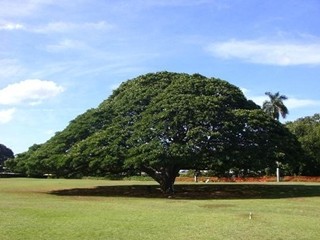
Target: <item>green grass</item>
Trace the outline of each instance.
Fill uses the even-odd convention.
[[[150,182],[92,180],[94,179],[79,180],[46,179],[0,179],[0,240],[57,239],[61,240],[84,239],[132,240],[139,239],[172,239],[177,240],[184,239],[244,239],[248,240],[265,239],[305,240],[320,239],[320,184],[287,183],[277,184],[225,184],[217,183],[205,184],[201,183],[188,185],[178,184],[177,188],[178,192],[176,197],[170,199],[159,196],[156,183]],[[249,220],[249,212],[253,212],[253,218]]]

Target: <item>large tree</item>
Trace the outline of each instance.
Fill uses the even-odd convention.
[[[286,125],[289,129],[298,139],[301,144],[304,151],[306,155],[302,164],[301,165],[301,170],[303,174],[308,175],[315,175],[320,176],[320,114],[315,114],[315,115],[297,119],[297,120],[292,122],[288,122]]]
[[[279,120],[280,116],[280,115],[284,118],[286,118],[286,115],[290,113],[289,112],[283,101],[288,99],[287,96],[283,95],[279,95],[281,94],[278,92],[274,94],[270,92],[266,92],[265,94],[269,97],[269,100],[267,100],[264,102],[262,107],[264,111],[270,115],[272,117],[277,120]]]
[[[15,160],[10,162],[12,168],[16,167],[30,175],[42,173],[54,173],[60,176],[79,177],[88,175],[101,176],[116,173],[120,174],[144,171],[159,183],[163,192],[172,192],[175,179],[180,169],[212,169],[218,174],[222,174],[235,167],[247,171],[258,171],[268,168],[275,169],[277,160],[291,166],[290,170],[295,171],[298,147],[297,142],[286,128],[263,112],[256,104],[246,99],[240,89],[223,80],[212,78],[207,78],[198,74],[193,75],[165,72],[160,72],[153,74],[147,74],[125,82],[106,100],[95,109],[91,109],[70,122],[66,129],[58,133],[44,144],[33,147],[26,153],[20,154]]]
[[[14,154],[12,150],[4,145],[2,144],[0,144],[0,172],[2,169],[5,161],[10,158],[14,158]]]

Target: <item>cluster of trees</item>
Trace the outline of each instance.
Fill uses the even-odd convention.
[[[0,172],[3,171],[4,162],[8,159],[13,158],[14,156],[14,155],[13,151],[9,148],[2,144],[0,144]]]
[[[320,176],[320,114],[316,114],[313,116],[309,116],[302,118],[300,118],[293,122],[288,122],[285,124],[292,134],[296,136],[303,150],[303,159],[300,165],[300,173],[303,175],[307,175]],[[264,102],[262,108],[265,112],[275,119],[279,121],[280,114],[284,119],[289,112],[283,101],[288,98],[284,95],[280,95],[279,92],[273,94],[267,91],[266,94],[270,100]]]
[[[304,151],[304,155],[303,162],[301,163],[303,171],[302,174],[305,175],[309,175],[320,176],[320,114],[314,114],[316,115],[301,118],[293,122],[286,123],[286,127],[296,136],[298,140],[301,144],[302,148]]]
[[[50,173],[60,177],[104,176],[113,174],[126,175],[135,174],[142,171],[146,173],[158,182],[163,192],[173,192],[173,184],[180,169],[210,170],[217,175],[223,175],[231,169],[247,174],[252,171],[264,174],[275,171],[277,166],[276,162],[281,162],[283,168],[287,174],[301,174],[305,170],[303,150],[295,135],[286,127],[277,120],[279,116],[273,111],[270,104],[265,103],[265,111],[253,102],[246,99],[239,88],[225,81],[214,78],[207,78],[198,74],[193,75],[165,72],[158,72],[144,75],[123,83],[109,98],[104,101],[95,109],[91,109],[75,118],[63,131],[57,133],[44,144],[31,146],[28,151],[17,155],[14,159],[8,160],[6,165],[14,171],[34,176]],[[278,114],[281,108],[277,108]],[[270,113],[275,114],[270,117]]]

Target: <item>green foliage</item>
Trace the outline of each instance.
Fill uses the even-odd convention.
[[[301,118],[293,122],[286,123],[286,125],[293,134],[296,135],[302,147],[306,154],[305,159],[301,165],[303,174],[308,175],[320,175],[320,114],[316,114],[310,117]]]
[[[281,94],[278,92],[274,94],[273,94],[269,92],[264,93],[268,96],[269,96],[270,100],[264,102],[262,107],[264,111],[268,114],[273,118],[277,120],[279,120],[280,114],[284,119],[288,113],[289,115],[289,112],[287,108],[282,101],[287,100],[287,96],[283,95],[279,95]]]
[[[42,173],[53,173],[58,176],[70,177],[119,175],[128,177],[137,171],[145,172],[159,183],[163,191],[173,191],[172,186],[180,169],[204,169],[213,170],[218,174],[223,174],[231,168],[250,170],[272,169],[276,167],[275,162],[279,161],[288,165],[290,171],[295,172],[298,147],[292,136],[281,124],[267,116],[256,104],[246,99],[240,89],[223,80],[212,78],[207,78],[198,74],[193,75],[165,72],[161,72],[153,74],[147,74],[124,83],[106,100],[100,104],[98,108],[89,110],[69,123],[66,129],[58,133],[45,143],[19,155],[15,161],[17,168],[31,175]]]
[[[14,154],[12,150],[4,145],[2,144],[0,144],[0,171],[2,171],[2,166],[3,168],[4,163],[7,159],[14,158]]]

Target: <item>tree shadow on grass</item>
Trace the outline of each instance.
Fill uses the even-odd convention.
[[[292,184],[285,185],[269,184],[192,184],[177,184],[175,187],[175,194],[171,195],[170,198],[179,199],[257,199],[274,199],[287,198],[310,197],[320,197],[320,185],[314,185]],[[50,194],[62,196],[86,196],[115,197],[125,197],[148,198],[165,198],[169,196],[162,193],[158,185],[127,185],[123,186],[99,186],[92,188],[84,188],[66,189],[51,191]]]

